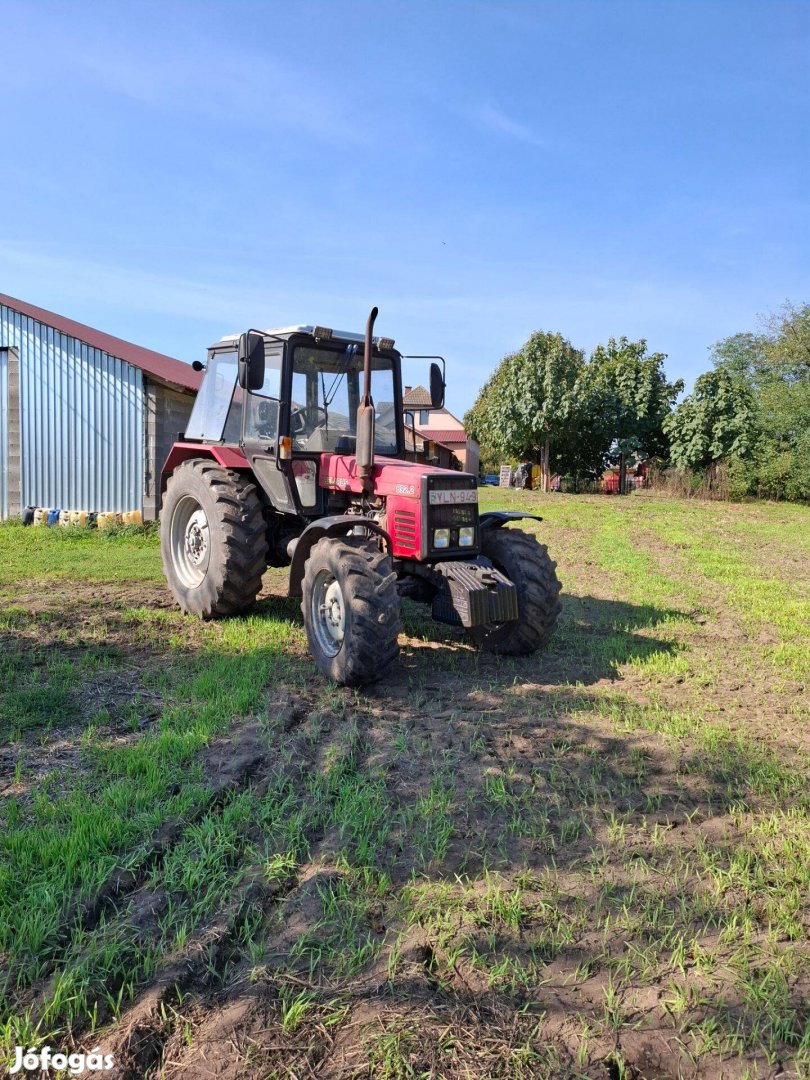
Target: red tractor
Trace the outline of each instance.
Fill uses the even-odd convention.
[[[184,436],[173,447],[164,466],[160,548],[168,584],[183,610],[206,619],[242,613],[255,602],[266,567],[289,565],[289,595],[300,596],[310,652],[319,670],[342,684],[359,685],[379,679],[398,655],[401,597],[430,604],[434,619],[466,628],[475,643],[496,653],[528,655],[546,642],[558,618],[560,586],[546,548],[531,535],[504,525],[529,514],[478,511],[477,476],[406,460],[400,356],[391,339],[372,337],[377,308],[369,316],[365,337],[316,326],[299,326],[226,338],[210,348],[202,385]],[[444,406],[444,369],[434,362],[429,375],[432,407]],[[378,401],[375,409],[371,395],[372,372]]]

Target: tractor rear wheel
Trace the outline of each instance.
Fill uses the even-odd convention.
[[[400,603],[391,559],[372,542],[350,538],[322,538],[312,548],[304,569],[302,611],[310,652],[319,671],[343,685],[357,686],[372,682],[382,677],[399,654],[398,637],[400,626]]]
[[[266,528],[262,506],[253,481],[238,472],[226,469],[211,460],[197,458],[183,461],[169,478],[161,512],[161,554],[168,584],[183,611],[206,619],[241,613],[252,605],[261,588],[262,576],[267,566]]]
[[[555,571],[557,564],[550,559],[546,545],[540,544],[535,537],[520,530],[498,527],[482,530],[481,554],[490,559],[494,565],[512,581],[517,591],[519,618],[513,621],[471,628],[470,635],[481,648],[491,652],[507,655],[528,655],[546,643],[554,629],[561,610],[559,595],[561,587]]]

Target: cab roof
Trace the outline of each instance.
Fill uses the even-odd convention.
[[[288,338],[295,334],[308,334],[314,337],[316,330],[323,329],[319,326],[308,324],[300,324],[285,327],[266,329],[258,331],[266,337],[273,337]],[[331,339],[343,341],[355,342],[363,344],[365,340],[364,334],[353,332],[330,329]],[[238,345],[240,333],[226,335],[211,347],[217,347],[227,344]],[[381,340],[393,341],[382,336],[373,336],[372,341],[375,346],[379,347]]]

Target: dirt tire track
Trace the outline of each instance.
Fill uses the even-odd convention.
[[[197,1001],[209,998],[232,971],[231,985],[241,986],[248,976],[244,963],[239,971],[239,957],[243,954],[242,931],[259,909],[262,924],[270,912],[292,895],[302,883],[302,867],[283,882],[266,883],[261,867],[253,867],[248,878],[239,886],[231,903],[218,914],[217,922],[194,936],[178,957],[165,967],[122,1017],[111,1037],[106,1037],[105,1046],[111,1045],[116,1058],[116,1070],[113,1076],[122,1080],[134,1080],[148,1074],[150,1069],[162,1067],[165,1046],[172,1036],[175,1026],[173,1016],[180,1001],[191,995]],[[300,775],[306,767],[315,768],[324,761],[332,744],[323,738],[332,734],[334,725],[321,726],[319,734],[321,741],[316,749],[301,729],[308,715],[308,709],[300,703],[282,710],[278,727],[286,737],[296,732],[295,747],[298,752],[284,771]],[[327,834],[326,826],[318,826],[306,838],[314,850]],[[348,753],[355,754],[363,741],[361,737],[353,741]],[[227,743],[217,751],[217,761],[227,753]],[[347,720],[347,711],[344,707],[342,719]]]
[[[148,842],[144,857],[135,869],[117,869],[91,900],[73,899],[62,920],[62,931],[52,947],[54,956],[68,949],[72,937],[76,932],[91,933],[97,929],[107,914],[119,915],[121,906],[132,898],[143,913],[149,906],[155,915],[159,907],[156,894],[146,888],[146,881],[162,864],[186,829],[207,814],[221,812],[229,794],[246,788],[251,778],[269,758],[269,750],[258,738],[258,725],[252,724],[214,744],[203,755],[206,774],[211,776],[212,801],[182,823],[174,820],[165,822]],[[26,998],[38,1016],[37,1003],[48,998],[59,962],[54,959],[47,965],[36,984],[29,988]],[[147,905],[138,902],[138,894],[144,890],[148,897],[155,896],[157,904]],[[228,759],[227,750],[236,746],[236,752]]]

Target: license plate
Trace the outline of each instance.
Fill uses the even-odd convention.
[[[464,489],[462,490],[433,490],[429,491],[429,503],[432,505],[452,505],[473,503],[477,503],[478,499],[478,493],[477,489]]]

